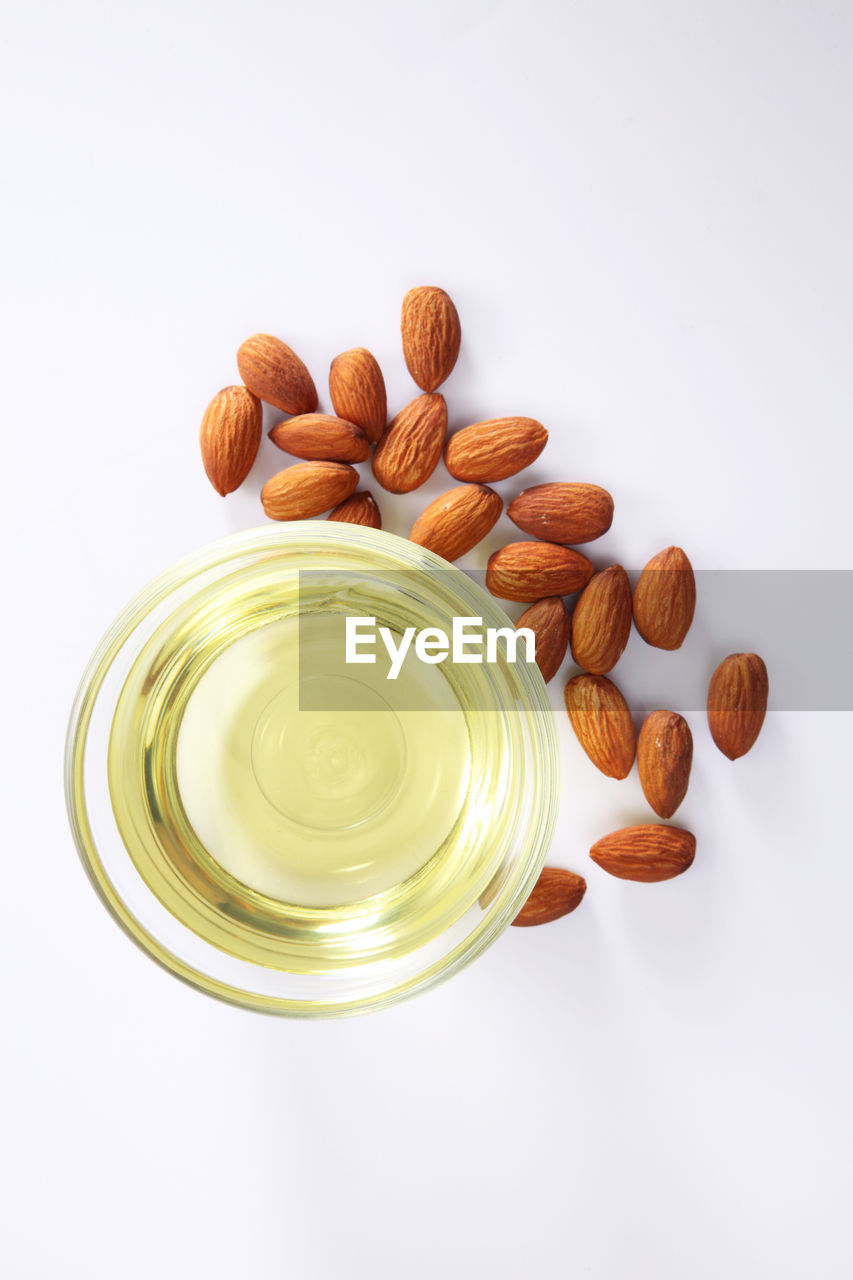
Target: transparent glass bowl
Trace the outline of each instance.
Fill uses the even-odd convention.
[[[452,616],[481,617],[488,628],[511,625],[492,597],[466,574],[407,540],[356,525],[304,521],[232,535],[202,549],[157,577],[126,606],[100,643],[84,675],[72,709],[66,747],[65,786],[71,828],[85,868],[104,904],[132,939],[167,970],[210,995],[265,1012],[299,1016],[336,1016],[388,1005],[439,982],[483,951],[512,921],[534,885],[552,838],[560,791],[558,750],[552,709],[538,668],[522,661],[443,668],[469,732],[471,767],[461,817],[437,853],[389,894],[367,897],[352,907],[364,931],[358,946],[341,949],[341,922],[325,907],[289,902],[234,879],[209,857],[204,874],[184,856],[191,832],[185,821],[170,826],[160,811],[121,825],[115,803],[115,741],[110,752],[111,734],[122,733],[120,755],[142,795],[161,736],[179,735],[181,712],[163,714],[162,677],[139,679],[139,663],[180,620],[183,647],[172,653],[169,678],[177,688],[202,644],[220,657],[232,643],[234,599],[255,628],[294,613],[294,580],[303,616],[317,608],[373,614],[391,626],[445,624]],[[135,679],[141,692],[136,715],[116,714]],[[389,583],[384,603],[359,590],[378,581]],[[160,698],[160,719],[147,718],[146,702]]]

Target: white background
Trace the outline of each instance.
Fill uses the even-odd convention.
[[[683,544],[698,568],[851,568],[849,493],[851,394],[853,11],[843,3],[430,0],[430,4],[36,3],[8,7],[4,22],[3,517],[3,1155],[4,1265],[11,1278],[299,1275],[315,1280],[482,1275],[662,1280],[850,1275],[851,892],[849,715],[774,713],[754,753],[731,766],[693,715],[697,762],[681,817],[699,836],[696,864],[686,877],[656,887],[615,882],[588,862],[588,844],[612,827],[647,816],[637,783],[600,780],[564,732],[565,802],[551,861],[586,873],[588,896],[575,915],[541,930],[513,930],[451,983],[383,1015],[307,1026],[223,1007],[176,982],[127,942],[90,891],[68,834],[61,792],[61,741],[77,677],[113,613],[156,571],[216,536],[260,523],[258,486],[287,460],[266,441],[245,491],[223,502],[203,479],[197,427],[209,395],[236,378],[234,350],[250,331],[274,331],[301,351],[323,392],[329,359],[352,344],[376,351],[396,410],[414,392],[399,353],[398,302],[412,283],[438,283],[452,292],[462,316],[465,349],[446,389],[453,425],[513,411],[543,419],[552,443],[524,480],[588,479],[616,496],[616,523],[595,557],[636,566],[668,542]],[[386,527],[405,534],[424,497],[385,498]],[[630,650],[623,683],[639,714],[665,697],[665,688],[630,689]],[[700,685],[719,656],[696,652]],[[732,618],[729,648],[752,647]]]

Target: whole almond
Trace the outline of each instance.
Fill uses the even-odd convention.
[[[281,340],[266,334],[255,334],[242,343],[237,354],[238,369],[245,384],[261,400],[289,414],[313,413],[317,407],[317,392],[311,376],[302,360]]]
[[[584,878],[570,871],[557,868],[544,867],[530,895],[512,924],[523,927],[541,925],[562,917],[575,910],[582,900],[586,890],[586,883]]]
[[[502,498],[492,490],[482,485],[463,485],[448,491],[432,502],[416,520],[409,536],[410,540],[430,550],[449,561],[453,561],[473,548],[493,527],[499,518],[503,509]]]
[[[759,734],[765,718],[769,693],[768,673],[764,661],[755,653],[738,653],[727,656],[716,669],[710,682],[707,707],[709,725],[715,744],[731,761],[745,755],[754,744]]]
[[[511,502],[507,513],[517,526],[530,535],[550,541],[569,544],[579,544],[595,540],[604,534],[611,526],[614,509],[613,499],[608,491],[595,484],[563,482],[554,482],[534,486],[523,491]]]
[[[594,575],[581,594],[575,606],[572,618],[571,644],[574,661],[587,672],[604,675],[616,665],[627,644],[632,624],[632,597],[629,578],[621,565],[612,565]]]
[[[328,515],[327,520],[357,524],[378,529],[382,527],[381,513],[372,495],[368,491],[364,490],[355,493],[333,509]]]
[[[508,478],[530,465],[541,453],[547,443],[548,433],[542,424],[534,419],[521,417],[506,417],[476,423],[464,428],[451,437],[445,448],[445,464],[449,473],[456,479],[472,482],[495,482]]]
[[[362,429],[353,423],[334,416],[316,413],[293,416],[275,425],[269,433],[269,438],[281,449],[295,456],[310,460],[328,460],[351,463],[363,462],[368,458],[370,449],[368,438]]]
[[[373,472],[378,482],[391,493],[404,493],[417,489],[430,477],[440,458],[447,427],[447,407],[441,394],[424,394],[414,399],[399,412],[389,425],[376,447],[373,457]]]
[[[358,473],[349,465],[326,461],[310,461],[297,464],[276,474],[262,487],[261,494],[263,508],[267,516],[276,520],[307,519],[327,511],[347,498],[356,489],[359,479]]]
[[[676,812],[687,792],[692,762],[693,746],[691,731],[685,719],[677,713],[666,710],[654,710],[647,716],[640,730],[637,741],[637,760],[639,777],[643,791],[651,807],[661,818],[669,819]]]
[[[520,602],[531,602],[555,595],[569,595],[583,588],[592,576],[593,566],[581,553],[555,544],[532,541],[510,543],[492,554],[487,563],[486,586],[492,594],[500,598]]]
[[[572,678],[565,687],[565,703],[569,718],[580,745],[596,767],[607,776],[622,780],[630,773],[636,753],[636,733],[628,704],[615,684],[606,677],[584,674]]]
[[[401,332],[405,362],[413,379],[423,391],[432,392],[447,379],[456,363],[461,343],[461,328],[456,308],[449,296],[440,287],[422,286],[411,289],[406,295],[402,303]]]
[[[681,547],[671,546],[656,554],[645,566],[634,590],[633,603],[634,622],[639,633],[648,644],[666,650],[676,650],[682,645],[693,619],[696,601],[695,577],[689,560]]]
[[[361,428],[371,443],[376,443],[384,431],[387,420],[387,403],[385,383],[379,364],[370,351],[364,348],[356,348],[340,354],[332,361],[329,376],[329,387],[332,404],[337,415]]]
[[[200,444],[203,464],[209,480],[218,493],[223,496],[237,489],[251,469],[258,451],[262,429],[262,407],[259,399],[244,386],[230,386],[221,390],[210,402],[203,416],[200,432]]]
[[[529,607],[517,620],[516,629],[527,628],[534,632],[536,662],[546,683],[550,681],[560,668],[567,650],[571,628],[570,618],[562,597],[557,596],[541,599]]]
[[[696,844],[695,837],[684,829],[656,824],[646,824],[621,829],[606,836],[594,844],[590,851],[591,858],[606,871],[618,878],[641,882],[660,882],[680,875],[690,867],[694,860]]]

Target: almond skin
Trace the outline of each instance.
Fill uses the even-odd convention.
[[[454,478],[464,481],[483,483],[495,482],[508,478],[530,465],[542,453],[549,435],[543,425],[534,419],[519,417],[507,417],[476,423],[462,429],[448,441],[445,451],[445,464],[448,471]]]
[[[714,742],[731,761],[745,755],[755,743],[764,722],[769,694],[769,683],[766,665],[760,657],[753,653],[738,653],[727,656],[714,671],[709,687],[707,708],[709,725]]]
[[[684,829],[656,824],[646,824],[621,829],[606,836],[594,844],[590,851],[591,858],[606,871],[618,878],[641,882],[660,882],[680,875],[690,867],[694,860],[696,844],[695,837]]]
[[[405,362],[414,381],[424,392],[432,392],[445,381],[455,366],[461,343],[461,328],[456,308],[449,296],[442,289],[432,286],[422,286],[411,289],[403,299],[401,319],[401,334]]]
[[[572,678],[566,685],[565,702],[570,721],[580,745],[596,767],[607,776],[619,779],[625,778],[630,772],[634,761],[636,748],[636,735],[628,704],[615,684],[604,676],[583,674]]]
[[[671,546],[656,554],[645,566],[634,590],[633,604],[634,622],[640,634],[649,645],[670,651],[678,649],[684,641],[693,619],[696,601],[695,577],[689,560],[681,547]]]
[[[574,661],[587,672],[605,675],[616,665],[628,642],[632,623],[632,597],[629,578],[621,565],[612,565],[594,575],[579,597],[572,616],[571,644]]]
[[[546,597],[567,595],[582,589],[593,575],[593,568],[590,562],[578,552],[550,543],[530,541],[511,543],[495,552],[488,560],[486,574],[486,586],[492,594],[500,598],[520,602],[532,602]]]
[[[558,868],[544,867],[529,897],[512,924],[521,927],[535,926],[551,922],[575,910],[582,900],[586,890],[586,883],[584,878],[572,872]]]
[[[356,348],[340,354],[332,361],[329,376],[329,388],[332,405],[337,416],[360,427],[371,443],[376,443],[384,431],[387,420],[387,402],[385,382],[379,365],[372,353],[364,348]]]
[[[409,536],[411,541],[428,549],[449,561],[453,561],[473,548],[493,527],[502,513],[503,503],[499,495],[484,485],[463,485],[446,492],[429,505],[415,522]]]
[[[391,422],[377,445],[373,457],[373,472],[380,485],[392,493],[406,493],[418,488],[429,478],[439,461],[447,429],[447,407],[441,394],[426,394],[417,397],[401,410]]]
[[[367,490],[357,492],[333,509],[328,515],[327,520],[357,524],[381,530],[382,525],[381,514],[379,508],[371,494]]]
[[[608,491],[594,484],[562,482],[555,482],[534,486],[525,490],[512,501],[507,513],[512,521],[526,533],[545,540],[568,544],[581,544],[600,538],[611,526],[614,509],[613,499]]]
[[[285,343],[269,334],[255,334],[242,343],[237,354],[238,369],[245,384],[259,399],[287,413],[296,415],[315,412],[318,402],[316,389],[310,374],[302,361]]]
[[[546,683],[550,681],[560,668],[567,650],[571,628],[569,614],[561,597],[555,596],[542,599],[533,604],[517,620],[516,629],[524,627],[531,629],[535,636],[536,662]]]
[[[266,516],[276,520],[293,520],[310,518],[329,510],[351,495],[359,482],[358,473],[350,466],[330,461],[310,461],[297,464],[274,475],[262,488],[261,499]]]
[[[366,434],[355,424],[333,416],[317,413],[312,413],[292,417],[277,424],[268,434],[273,443],[286,452],[298,457],[310,460],[327,460],[350,463],[364,462],[369,456],[370,446]]]
[[[229,386],[217,393],[205,410],[200,431],[200,444],[203,463],[208,478],[218,493],[223,496],[237,489],[249,473],[256,457],[261,439],[262,423],[262,407],[259,399],[244,386]]]
[[[669,819],[676,812],[687,792],[692,762],[693,744],[691,731],[685,719],[677,713],[666,710],[655,710],[648,715],[640,730],[637,741],[637,760],[640,782],[648,803],[659,817]]]

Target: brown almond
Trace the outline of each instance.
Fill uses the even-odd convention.
[[[582,589],[593,575],[593,565],[580,553],[555,544],[532,541],[510,543],[496,552],[488,559],[486,574],[486,586],[492,594],[500,598],[521,602],[532,602],[546,597],[567,595]]]
[[[223,389],[211,400],[204,413],[200,431],[200,444],[203,463],[208,478],[218,493],[223,496],[237,489],[251,470],[259,448],[262,430],[262,407],[258,398],[244,386],[230,386]]]
[[[652,557],[643,570],[634,591],[633,602],[634,621],[639,633],[648,644],[669,651],[678,649],[684,641],[693,619],[696,601],[695,577],[689,559],[680,547],[670,546]]]
[[[401,330],[404,357],[411,376],[423,391],[432,392],[445,381],[455,366],[461,343],[461,326],[456,308],[449,296],[440,287],[422,286],[411,289],[406,295],[402,303]]]
[[[640,730],[637,741],[637,760],[639,777],[644,794],[652,809],[662,818],[671,818],[681,804],[687,792],[692,762],[693,744],[691,731],[685,719],[677,713],[666,710],[654,710],[647,716]]]
[[[511,502],[507,513],[512,521],[526,533],[545,540],[568,544],[582,544],[599,538],[611,527],[614,509],[613,499],[607,490],[594,484],[565,482],[554,482],[534,486],[525,490]]]
[[[266,516],[276,520],[293,520],[310,518],[329,510],[351,495],[357,486],[360,477],[354,468],[348,465],[327,461],[310,461],[297,464],[274,475],[262,488],[261,499]]]
[[[261,400],[289,414],[314,413],[318,403],[315,385],[304,363],[284,342],[268,334],[255,334],[242,343],[237,354],[238,369],[246,386]]]
[[[764,722],[769,694],[769,683],[766,665],[760,657],[753,653],[738,653],[727,656],[716,669],[710,682],[707,707],[709,725],[714,742],[731,761],[745,755],[755,743]]]
[[[571,628],[570,618],[562,597],[556,596],[542,599],[534,603],[517,620],[516,629],[527,628],[533,631],[535,638],[535,650],[536,662],[546,683],[550,681],[560,668],[567,650]]]
[[[541,453],[547,443],[548,433],[541,423],[530,418],[518,417],[506,417],[476,423],[464,428],[451,437],[445,448],[445,464],[449,473],[458,480],[482,483],[496,482],[508,478],[530,465]]]
[[[583,674],[570,679],[565,688],[565,703],[569,718],[580,745],[596,767],[607,776],[622,780],[630,773],[636,753],[636,733],[628,704],[617,686],[605,676]]]
[[[582,900],[586,890],[586,882],[583,877],[567,870],[550,867],[544,867],[530,895],[512,924],[523,927],[545,924],[562,917],[575,910]]]
[[[424,394],[414,399],[399,412],[389,425],[376,447],[373,457],[373,472],[378,482],[391,493],[404,493],[417,489],[429,478],[439,461],[447,429],[447,407],[441,394]]]
[[[381,530],[382,525],[381,514],[379,508],[371,494],[367,490],[357,492],[333,509],[328,515],[327,520],[357,524]]]
[[[481,485],[463,485],[448,491],[432,502],[416,520],[409,536],[410,540],[430,550],[449,561],[453,561],[472,549],[493,527],[503,511],[503,500],[493,490]]]
[[[629,578],[621,565],[611,565],[593,576],[579,597],[572,616],[571,644],[574,661],[587,672],[605,675],[616,665],[628,642],[632,623],[632,597]]]
[[[372,353],[364,348],[356,348],[340,354],[332,361],[329,376],[329,387],[332,404],[337,416],[360,427],[371,443],[376,443],[384,431],[387,420],[387,402],[385,382],[379,365]]]
[[[316,413],[294,416],[276,424],[269,433],[269,437],[276,446],[295,456],[310,460],[327,460],[350,463],[362,462],[368,458],[370,449],[368,438],[362,429],[353,423],[334,416]]]
[[[657,824],[645,824],[621,829],[606,836],[594,844],[590,851],[591,858],[606,871],[618,878],[641,882],[660,882],[680,875],[690,867],[694,860],[696,844],[695,837],[685,829]]]

